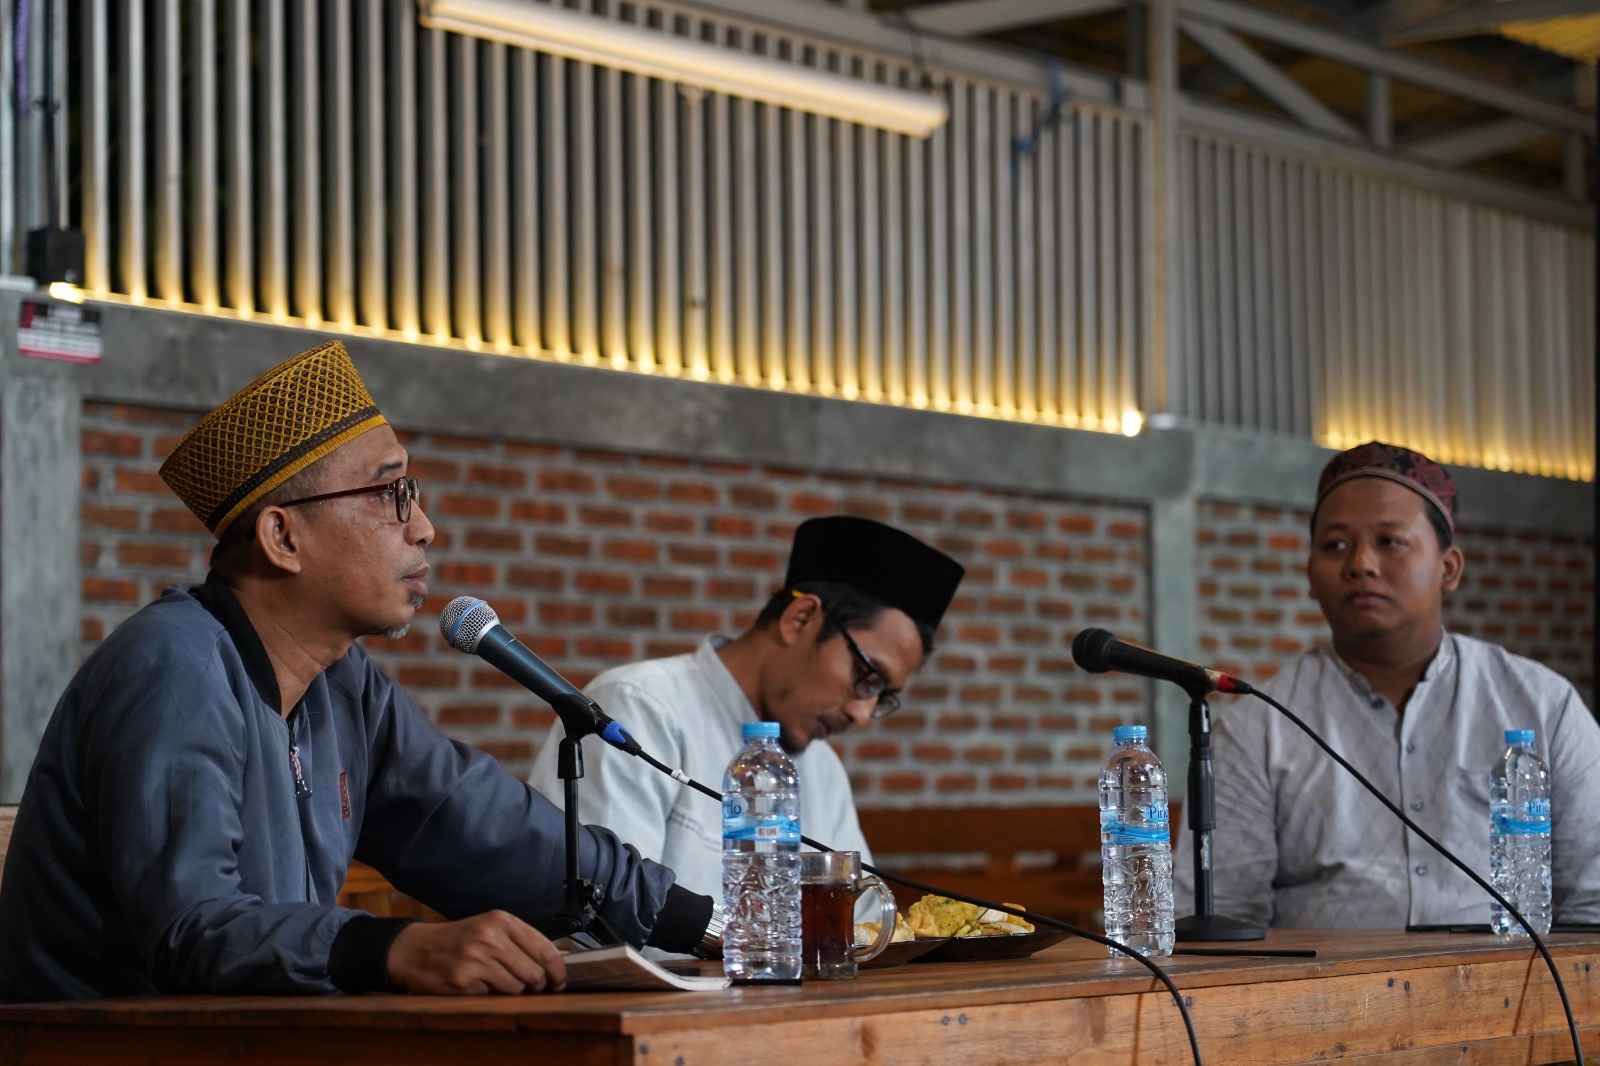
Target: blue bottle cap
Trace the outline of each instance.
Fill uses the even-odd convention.
[[[1113,741],[1119,745],[1134,742],[1143,743],[1147,740],[1148,732],[1146,726],[1141,724],[1117,725],[1113,731]]]
[[[744,722],[741,732],[744,740],[759,738],[768,739],[777,739],[781,733],[779,723],[766,721]]]
[[[1531,747],[1535,740],[1535,731],[1531,729],[1509,729],[1504,732],[1504,739],[1507,745],[1514,746]]]

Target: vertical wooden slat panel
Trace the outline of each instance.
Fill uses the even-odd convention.
[[[108,0],[84,0],[85,41],[84,47],[87,70],[83,101],[83,231],[85,239],[85,288],[97,294],[112,290],[111,226],[111,186],[110,135],[112,119],[110,108],[110,37]],[[0,164],[0,188],[9,188],[10,176]],[[9,43],[9,34],[0,29],[0,50]],[[230,60],[239,54],[232,49],[238,39],[230,33]],[[9,236],[8,225],[0,236],[0,250]],[[9,27],[9,12],[0,7],[0,15]],[[243,0],[235,0],[234,16]],[[0,139],[6,138],[6,131],[0,128]],[[0,157],[9,153],[0,146]],[[0,77],[9,79],[2,68]]]
[[[1095,131],[1102,118],[1098,113],[1084,112],[1077,123],[1077,224],[1075,237],[1078,256],[1075,299],[1078,312],[1077,372],[1075,385],[1079,425],[1090,428],[1098,426],[1098,366],[1100,354],[1100,338],[1098,330],[1098,225],[1101,217],[1096,191],[1096,169],[1097,146]]]
[[[389,100],[387,137],[394,163],[388,187],[392,190],[388,222],[392,238],[388,277],[390,312],[393,324],[405,337],[417,337],[421,328],[418,277],[419,242],[418,237],[419,184],[417,82],[418,73],[415,19],[404,5],[386,4],[390,20],[388,66],[393,80],[386,89]]]
[[[857,132],[859,183],[857,205],[860,226],[858,251],[860,267],[859,281],[860,291],[858,330],[860,395],[869,401],[878,402],[886,398],[883,368],[884,357],[882,331],[882,233],[880,211],[882,200],[879,163],[884,135],[875,129],[859,128]]]
[[[509,84],[508,61],[505,45],[490,42],[486,47],[483,80],[485,134],[484,138],[483,213],[484,239],[483,271],[485,339],[499,351],[509,351],[514,341],[512,314],[510,244],[511,218],[509,119]]]
[[[654,82],[655,130],[654,189],[656,194],[654,235],[656,244],[656,305],[655,349],[657,365],[664,373],[676,375],[682,372],[682,252],[679,135],[680,100],[676,84]]]
[[[968,81],[956,80],[952,84],[952,120],[948,154],[950,189],[949,209],[951,269],[949,281],[952,301],[950,354],[951,410],[969,413],[972,402],[972,283],[973,211],[970,161],[974,146],[972,138],[972,112],[975,89]]]
[[[1119,310],[1118,380],[1116,405],[1109,413],[1106,429],[1119,427],[1122,412],[1141,408],[1138,374],[1144,362],[1141,341],[1143,321],[1140,317],[1138,291],[1135,286],[1136,269],[1142,258],[1135,237],[1135,214],[1142,187],[1136,169],[1136,129],[1128,118],[1118,118],[1116,125],[1118,135],[1117,154],[1117,242],[1119,273],[1117,302]]]
[[[182,141],[181,48],[179,0],[158,0],[154,65],[157,89],[154,117],[155,139],[155,182],[152,226],[154,238],[154,267],[157,297],[170,302],[185,301],[183,229],[184,214]]]
[[[710,277],[710,365],[715,380],[725,383],[735,381],[738,371],[735,350],[734,277],[733,268],[735,180],[729,98],[722,93],[710,96],[711,173],[709,185],[711,230]],[[718,31],[719,43],[727,43],[729,31],[725,24]]]
[[[355,260],[355,175],[353,102],[356,88],[353,77],[351,12],[349,3],[325,6],[326,40],[321,52],[321,71],[327,82],[324,119],[328,163],[324,184],[327,191],[325,230],[326,306],[334,324],[346,328],[356,323]]]
[[[973,325],[972,350],[971,409],[982,415],[994,411],[994,228],[993,151],[993,121],[996,93],[988,85],[973,86],[972,123],[974,152],[968,163],[972,171],[972,275],[974,280],[971,312]]]
[[[275,318],[288,316],[290,308],[289,254],[288,245],[289,185],[286,160],[289,135],[286,78],[287,33],[283,0],[272,0],[262,6],[260,57],[262,72],[259,80],[262,118],[261,151],[261,215],[259,222],[261,298],[266,311]],[[123,224],[128,227],[130,221],[124,213]],[[133,137],[131,129],[124,136]]]
[[[883,303],[881,315],[883,397],[890,404],[906,403],[906,353],[904,341],[904,231],[903,206],[904,196],[902,158],[904,136],[885,132],[876,135],[879,141],[881,182],[880,253],[881,290]]]
[[[811,273],[809,267],[810,239],[816,228],[808,217],[808,190],[815,180],[811,175],[808,124],[822,121],[792,110],[785,113],[784,145],[787,164],[784,168],[786,229],[784,247],[787,260],[785,369],[791,389],[808,393],[814,387],[811,360]]]
[[[217,231],[219,205],[217,57],[221,51],[215,0],[191,0],[189,19],[190,86],[188,137],[193,185],[188,229],[190,280],[195,303],[207,311],[215,311],[221,304]]]
[[[628,255],[630,285],[629,314],[629,345],[632,368],[648,372],[656,367],[654,249],[653,167],[654,155],[650,80],[638,75],[629,75],[628,80],[629,105],[627,119],[629,137],[627,195],[630,227]],[[741,119],[747,118],[750,105],[748,101],[740,101]],[[748,151],[749,138],[741,136],[741,151]],[[741,226],[748,226],[748,215],[741,210]],[[553,272],[555,264],[546,262],[546,273]],[[752,277],[748,271],[741,269],[740,278]],[[749,159],[740,159],[743,166],[754,165]],[[546,102],[547,111],[553,107],[553,102]],[[755,380],[747,378],[745,383],[754,384]],[[747,129],[742,120],[741,134]]]
[[[479,94],[478,61],[480,42],[474,38],[453,37],[454,68],[451,121],[454,144],[452,152],[451,194],[452,312],[456,336],[471,346],[480,344],[483,337],[482,328],[481,281],[479,128],[478,107]]]
[[[1040,175],[1041,145],[1036,140],[1031,150],[1024,156],[1011,147],[1008,154],[1014,160],[1015,194],[1013,217],[1007,223],[1015,235],[1014,265],[1016,282],[1014,345],[1015,355],[1015,411],[1021,418],[1030,419],[1040,416],[1036,351],[1036,328],[1037,312],[1036,291],[1037,251],[1040,241],[1035,221],[1037,180]],[[1040,100],[1030,95],[1013,98],[1014,135],[1031,135],[1036,128]]]
[[[545,351],[559,359],[568,359],[573,352],[570,249],[574,219],[568,184],[573,160],[569,129],[570,110],[568,88],[569,70],[578,63],[551,55],[539,57],[540,134],[539,157],[542,178],[539,193],[542,210],[539,225],[542,239],[541,264],[542,293],[541,320]]]
[[[835,246],[835,329],[833,343],[834,373],[840,396],[854,399],[859,393],[859,369],[856,356],[858,349],[858,302],[857,275],[856,158],[855,147],[857,132],[846,122],[833,123],[835,164],[833,174],[836,208],[837,240]],[[849,58],[841,60],[848,69]]]
[[[986,158],[990,161],[993,186],[993,213],[992,217],[994,322],[992,402],[994,413],[1010,418],[1016,411],[1015,270],[1013,255],[1015,218],[1014,187],[1017,170],[1013,162],[1012,134],[1015,94],[1001,89],[993,96],[992,145]]]
[[[530,51],[519,51],[512,64],[511,118],[515,165],[513,192],[514,239],[512,243],[513,292],[512,297],[513,334],[517,345],[528,351],[541,352],[546,350],[542,330],[540,259],[541,206],[540,201],[541,146],[538,113],[539,84],[538,57]],[[620,221],[622,211],[619,203],[614,217]],[[620,160],[614,160],[612,169],[620,169]]]
[[[1036,215],[1032,229],[1035,235],[1036,342],[1035,406],[1041,420],[1051,423],[1060,421],[1058,378],[1061,356],[1057,332],[1061,308],[1058,289],[1057,200],[1060,181],[1057,160],[1063,130],[1071,121],[1071,112],[1064,108],[1054,126],[1040,131],[1034,147],[1035,186],[1033,199]]]
[[[1056,406],[1063,423],[1068,426],[1079,426],[1083,413],[1080,387],[1083,352],[1081,346],[1081,307],[1078,265],[1081,261],[1079,214],[1080,179],[1078,146],[1081,128],[1088,120],[1086,113],[1074,111],[1071,119],[1059,127],[1056,139],[1056,237],[1057,259]]]
[[[322,320],[323,248],[321,127],[323,116],[320,101],[318,69],[319,47],[319,6],[312,0],[302,0],[296,5],[295,34],[290,55],[290,79],[294,95],[294,145],[293,264],[294,313],[312,324]]]
[[[571,229],[571,324],[568,338],[573,352],[584,364],[598,364],[601,353],[598,288],[601,276],[599,262],[598,176],[606,166],[597,157],[596,67],[585,62],[570,63],[570,144],[568,148],[572,178],[569,189]],[[546,148],[560,153],[562,145],[550,144]]]
[[[903,218],[904,231],[907,236],[905,287],[904,336],[908,399],[912,406],[922,408],[928,406],[930,393],[930,361],[929,350],[927,246],[934,228],[928,216],[926,187],[929,146],[923,141],[902,137],[897,139],[905,164],[906,203]],[[902,78],[909,85],[911,76],[908,71]]]
[[[1099,308],[1099,335],[1096,358],[1095,420],[1090,422],[1092,428],[1113,429],[1118,425],[1117,376],[1116,356],[1120,342],[1116,309],[1117,250],[1115,161],[1116,149],[1116,119],[1107,113],[1096,116],[1097,141],[1096,146],[1096,228],[1098,235],[1096,273]]]
[[[928,307],[929,390],[931,406],[936,410],[948,410],[952,402],[953,361],[950,351],[960,343],[953,326],[952,275],[950,251],[953,227],[958,224],[952,205],[950,161],[951,124],[947,123],[932,134],[928,146],[928,210],[925,222],[929,236]],[[944,92],[953,112],[958,86],[946,84]]]

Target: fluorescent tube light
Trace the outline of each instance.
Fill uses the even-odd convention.
[[[941,96],[891,87],[743,52],[529,0],[418,0],[422,26],[514,45],[684,85],[925,138],[947,120],[948,109]]]

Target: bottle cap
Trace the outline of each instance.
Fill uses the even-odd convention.
[[[777,739],[781,733],[779,723],[766,721],[744,722],[741,731],[743,740],[747,740],[759,738],[764,739]]]
[[[1113,741],[1119,745],[1135,742],[1142,743],[1146,741],[1148,733],[1146,726],[1141,724],[1127,724],[1116,726],[1113,731]]]
[[[1531,747],[1535,740],[1535,731],[1531,729],[1509,729],[1504,732],[1504,740],[1508,746],[1514,746]]]

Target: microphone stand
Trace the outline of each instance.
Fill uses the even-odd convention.
[[[1210,717],[1204,689],[1186,687],[1190,697],[1189,729],[1191,742],[1188,783],[1189,803],[1187,815],[1193,843],[1195,913],[1175,922],[1175,938],[1179,941],[1247,941],[1265,939],[1265,930],[1240,920],[1215,914],[1213,908],[1212,834],[1215,824],[1213,763],[1210,740]]]
[[[592,882],[579,875],[579,856],[578,781],[583,775],[583,761],[580,743],[587,732],[575,732],[571,723],[585,719],[560,713],[566,731],[558,745],[558,775],[563,784],[565,841],[564,848],[565,868],[563,904],[545,934],[553,939],[584,934],[599,941],[590,928],[597,925],[608,939],[601,941],[615,944],[624,942],[598,910],[599,894]],[[561,713],[560,698],[551,704]]]

